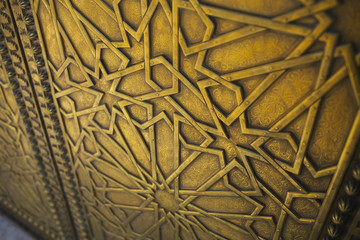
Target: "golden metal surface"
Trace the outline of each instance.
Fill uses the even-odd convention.
[[[46,138],[47,134],[44,130],[42,121],[37,107],[40,102],[32,90],[32,81],[28,74],[30,69],[34,78],[37,74],[32,67],[28,68],[28,60],[23,53],[23,46],[18,31],[22,26],[16,24],[22,23],[28,25],[24,20],[29,18],[24,16],[23,20],[21,13],[32,12],[30,8],[21,10],[19,5],[11,4],[7,1],[0,1],[0,57],[1,61],[0,76],[0,201],[1,209],[10,214],[37,234],[41,234],[46,239],[74,238],[74,236],[64,197],[51,156],[51,152]],[[32,43],[40,48],[38,41],[34,39]],[[14,21],[14,12],[17,18],[17,22]]]
[[[359,201],[360,168],[354,163],[360,159],[352,158],[360,135],[360,88],[359,75],[360,55],[355,50],[360,45],[359,23],[350,21],[356,19],[356,10],[360,5],[355,1],[346,1],[342,6],[335,0],[253,0],[249,1],[181,0],[30,0],[31,10],[25,13],[27,1],[8,0],[16,23],[37,109],[43,132],[44,148],[48,148],[49,164],[54,163],[51,176],[62,179],[50,186],[63,204],[61,191],[65,192],[68,207],[54,211],[65,220],[69,210],[78,239],[311,239],[358,236],[359,209],[350,213],[350,206]],[[66,227],[49,221],[49,226],[57,226],[64,233]],[[340,233],[346,223],[349,233]],[[63,234],[52,238],[74,238]],[[36,57],[40,54],[39,43],[43,52],[43,58]],[[12,140],[13,144],[21,144],[11,135]],[[26,191],[33,188],[23,184]],[[355,49],[350,43],[355,40]],[[340,33],[331,30],[330,25]],[[41,205],[36,202],[27,205]],[[333,18],[329,11],[339,19]]]
[[[336,6],[336,1],[278,1],[270,6],[270,1],[163,1],[59,1],[33,1],[33,7],[47,57],[46,62],[52,77],[52,88],[71,155],[73,167],[92,237],[96,239],[277,239],[314,239],[319,236],[321,228],[347,166],[359,134],[359,83],[357,67],[360,55],[355,56],[350,45],[337,45],[337,35],[326,31],[333,20],[324,11]]]

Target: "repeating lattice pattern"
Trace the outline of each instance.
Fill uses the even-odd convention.
[[[130,0],[100,1],[41,0],[32,2],[35,19],[47,57],[46,64],[52,76],[52,90],[60,115],[61,123],[72,157],[72,164],[92,235],[96,239],[277,239],[303,239],[316,238],[347,166],[359,132],[359,112],[360,94],[358,68],[360,55],[354,55],[350,45],[337,46],[337,34],[325,32],[333,20],[324,11],[337,5],[337,1],[279,1],[275,6],[267,6],[268,1],[236,1],[232,2],[165,0],[141,1]]]

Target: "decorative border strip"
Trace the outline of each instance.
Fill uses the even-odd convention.
[[[345,236],[348,228],[352,222],[356,220],[355,216],[358,211],[360,211],[359,203],[360,185],[360,143],[358,146],[346,175],[343,180],[343,184],[332,207],[332,211],[329,211],[328,222],[324,224],[323,229],[323,235],[322,240],[341,239]]]
[[[61,188],[49,148],[46,137],[40,117],[37,104],[33,94],[32,83],[28,74],[28,70],[23,57],[22,50],[15,27],[13,17],[17,23],[22,22],[26,26],[30,26],[29,31],[21,32],[21,35],[27,34],[29,41],[36,41],[37,37],[36,33],[36,29],[31,29],[33,22],[29,14],[23,19],[19,19],[18,13],[13,12],[14,16],[11,15],[11,11],[18,6],[21,9],[29,9],[29,5],[24,1],[20,4],[3,0],[0,1],[5,6],[1,8],[0,14],[9,21],[1,25],[4,37],[4,43],[1,47],[3,53],[8,52],[10,56],[7,61],[11,62],[12,66],[7,67],[7,73],[21,114],[34,155],[34,160],[37,165],[37,170],[42,183],[42,189],[49,204],[50,211],[56,224],[56,232],[53,232],[34,222],[24,213],[10,202],[5,200],[4,201],[5,206],[19,215],[48,236],[53,239],[68,239],[73,237],[73,232],[66,207]],[[39,72],[36,77],[40,81],[44,81],[48,78],[46,72]],[[35,65],[41,65],[41,60],[37,60]],[[33,69],[30,69],[32,77],[34,78]],[[37,49],[35,44],[33,51]]]
[[[13,52],[11,53],[7,47],[4,34],[2,29],[1,29],[0,54],[0,59],[2,63],[6,65],[6,73],[12,89],[15,98],[19,108],[19,111],[22,117],[23,122],[26,128],[26,131],[33,148],[34,152],[38,152],[39,150],[35,143],[36,141],[32,128],[32,124],[28,114],[26,104],[23,97],[20,87],[27,83],[23,78],[19,78],[22,82],[21,86],[16,77],[16,73],[13,67],[13,64],[9,55],[12,54],[18,57],[18,55]],[[11,199],[1,196],[0,197],[0,202],[4,207],[4,208],[18,216],[22,220],[29,224],[34,226],[43,233],[51,237],[55,237],[55,233],[51,233],[51,230],[47,228],[45,230],[44,226],[40,227],[40,225],[37,221],[20,209],[13,203]],[[37,153],[35,157],[36,164],[41,177],[42,183],[44,183],[44,178],[45,174],[44,169],[42,162]],[[0,14],[4,17],[9,20],[9,24],[11,23],[10,17],[5,11],[6,7],[0,8]],[[14,33],[7,25],[3,24],[2,27],[5,27],[12,36]],[[46,188],[45,183],[42,187]],[[6,4],[3,1],[2,4]]]
[[[89,239],[89,228],[85,216],[84,210],[81,204],[79,196],[78,187],[74,180],[75,178],[71,165],[70,155],[67,146],[63,137],[63,130],[59,120],[57,104],[54,100],[52,94],[54,90],[50,83],[52,81],[49,67],[47,64],[47,58],[37,17],[33,11],[33,2],[25,0],[11,0],[14,13],[17,14],[16,22],[18,26],[21,38],[25,51],[25,55],[29,63],[29,66],[34,84],[35,90],[39,103],[42,116],[48,135],[53,158],[59,174],[71,214],[77,235],[77,239]]]

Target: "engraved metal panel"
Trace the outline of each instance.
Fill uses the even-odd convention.
[[[113,1],[91,0],[34,0],[31,4],[51,83],[51,89],[67,148],[62,148],[56,162],[66,170],[60,172],[78,233],[79,237],[100,239],[317,239],[351,160],[360,132],[360,91],[358,70],[360,59],[351,46],[339,43],[337,34],[327,30],[334,21],[326,11],[337,6],[337,0],[314,1],[266,0],[251,1],[117,0]]]

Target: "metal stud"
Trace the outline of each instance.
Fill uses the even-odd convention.
[[[355,179],[360,181],[360,163],[357,163],[354,168],[352,172],[352,174]]]
[[[328,226],[327,231],[329,236],[334,238],[339,236],[340,234],[340,230],[339,226],[333,223],[330,223]]]
[[[359,184],[356,180],[352,179],[349,179],[345,187],[345,191],[348,195],[353,196],[357,195],[359,192]]]
[[[35,57],[35,61],[38,67],[43,67],[44,65],[44,60],[40,57],[36,58]]]
[[[37,35],[36,31],[34,30],[30,30],[28,31],[28,35],[30,39],[30,40],[34,40],[38,38]]]
[[[12,68],[7,68],[6,70],[9,77],[11,77],[15,76],[15,70]]]
[[[45,82],[45,84],[44,82],[42,86],[44,91],[46,92],[50,92],[51,91],[51,87],[49,83],[47,82]]]
[[[40,71],[39,74],[41,80],[44,80],[48,78],[48,75],[46,71]]]
[[[30,6],[29,1],[24,0],[20,0],[19,3],[20,7],[24,10],[26,10],[30,8]]]
[[[349,197],[343,197],[339,199],[338,206],[339,210],[344,213],[349,212],[352,208],[352,203]]]
[[[37,54],[41,53],[41,49],[40,45],[36,44],[32,45],[32,50],[33,50],[35,54]]]
[[[23,18],[24,21],[26,25],[29,25],[34,23],[34,20],[32,16],[30,15],[25,15]]]
[[[52,96],[50,92],[45,92],[44,94],[45,98],[48,102],[52,102]]]
[[[336,224],[340,224],[344,223],[346,219],[346,215],[339,210],[338,209],[333,213],[332,217],[332,221]]]

